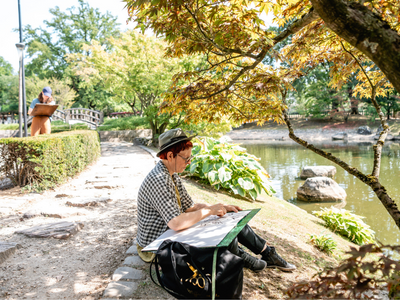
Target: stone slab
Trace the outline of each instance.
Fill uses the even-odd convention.
[[[9,257],[13,254],[14,254],[16,250],[22,247],[21,245],[16,243],[6,242],[0,241],[0,264],[1,264]]]
[[[138,287],[138,283],[134,282],[130,282],[116,281],[118,282],[113,282],[109,283],[107,287],[104,291],[103,293],[103,297],[120,298],[132,298]]]
[[[109,197],[100,197],[98,198],[75,198],[70,200],[66,202],[66,205],[76,207],[96,206],[100,205],[101,203],[105,203],[110,202],[113,200]]]
[[[66,239],[73,235],[79,231],[84,227],[83,223],[80,223],[63,221],[61,222],[53,223],[36,226],[27,229],[15,231],[18,233],[23,234],[29,237],[44,238],[51,238],[49,237],[60,239]]]
[[[79,212],[75,211],[71,211],[70,212],[68,208],[63,207],[61,211],[61,209],[54,209],[34,210],[30,210],[26,212],[23,214],[23,218],[28,219],[38,217],[61,218],[60,219],[78,215],[84,215],[84,213]]]
[[[144,279],[145,277],[145,273],[141,270],[136,269],[129,267],[119,267],[114,273],[112,276],[112,280],[114,281],[125,280],[137,280]]]
[[[123,265],[130,266],[135,266],[139,267],[144,266],[147,264],[138,256],[129,256],[124,260]]]
[[[136,245],[134,245],[130,247],[126,252],[126,254],[133,254],[138,255],[138,253]]]

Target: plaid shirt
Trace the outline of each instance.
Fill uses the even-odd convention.
[[[181,214],[176,195],[174,181],[179,192],[182,206],[182,212],[193,206],[194,202],[188,194],[179,176],[175,173],[171,177],[167,168],[161,160],[160,160],[150,173],[146,176],[139,190],[137,202],[138,204],[138,225],[137,242],[141,247],[145,247],[156,239],[168,229],[168,222]]]

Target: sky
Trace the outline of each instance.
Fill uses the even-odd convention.
[[[12,30],[19,28],[18,7],[18,0],[0,0],[0,55],[12,65],[15,74],[17,74],[19,66],[19,62],[18,53],[15,44],[19,42],[19,33]],[[57,6],[63,11],[73,6],[78,7],[79,5],[78,0],[41,0],[37,1],[27,0],[20,0],[21,11],[22,27],[30,24],[33,28],[44,27],[43,20],[51,20],[53,16],[48,10]],[[126,25],[127,16],[127,10],[124,8],[125,4],[120,0],[86,0],[93,8],[99,8],[100,12],[104,14],[108,11],[114,16],[118,16],[118,23],[120,23],[120,29],[124,31],[135,27],[132,22]]]

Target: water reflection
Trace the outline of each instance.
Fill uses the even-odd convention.
[[[377,239],[383,243],[394,244],[400,244],[400,231],[372,190],[362,182],[328,160],[293,142],[265,142],[251,143],[247,141],[242,144],[249,152],[261,158],[261,163],[271,176],[273,186],[276,191],[276,196],[293,203],[309,212],[325,207],[329,207],[337,203],[307,203],[296,199],[297,188],[305,182],[299,178],[302,168],[306,166],[323,165],[332,165],[336,166],[337,172],[334,179],[347,192],[347,202],[344,208],[365,217],[365,221],[376,233]],[[314,144],[325,151],[333,154],[349,164],[368,174],[372,172],[373,152],[373,143],[356,143],[329,142],[329,143]],[[400,208],[400,143],[389,142],[385,144],[382,153],[382,159],[380,181]]]

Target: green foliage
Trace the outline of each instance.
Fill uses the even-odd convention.
[[[34,58],[26,65],[26,74],[29,76],[34,74],[38,76],[42,79],[55,77],[60,79],[64,77],[64,72],[68,66],[65,55],[69,53],[83,53],[82,44],[90,44],[92,40],[96,40],[104,46],[109,47],[107,38],[111,36],[118,36],[119,34],[117,19],[109,13],[103,14],[97,9],[90,7],[89,3],[79,0],[79,7],[71,7],[65,12],[61,11],[59,7],[51,8],[50,12],[54,17],[50,20],[44,20],[46,30],[41,27],[35,29],[28,25],[24,28],[24,34],[25,38],[28,42],[27,54]],[[89,56],[89,53],[84,54]]]
[[[116,119],[109,118],[105,118],[104,123],[96,129],[99,131],[113,131],[124,130],[145,129],[149,129],[149,125],[145,117],[131,116],[133,117],[124,117]]]
[[[329,254],[332,254],[335,249],[336,249],[337,245],[337,244],[333,239],[331,235],[325,234],[321,234],[319,235],[310,235],[310,241],[316,248]]]
[[[12,75],[13,71],[12,65],[1,56],[0,57],[0,76],[4,76],[4,75],[8,76]]]
[[[113,16],[108,12],[103,14],[83,0],[78,0],[79,6],[70,8],[62,12],[58,6],[49,10],[53,17],[51,20],[44,20],[45,27],[33,28],[29,25],[24,27],[24,36],[28,43],[27,53],[31,60],[26,66],[26,75],[29,76],[35,75],[42,79],[48,78],[67,79],[71,80],[69,84],[76,91],[75,100],[79,102],[78,107],[86,107],[94,109],[100,109],[103,102],[107,104],[111,101],[112,95],[104,90],[101,84],[88,87],[81,84],[81,79],[73,74],[69,68],[69,64],[66,59],[66,55],[70,53],[80,53],[85,56],[90,56],[91,52],[83,50],[82,46],[85,44],[89,46],[94,39],[103,47],[108,50],[112,47],[107,39],[112,36],[117,38],[120,34],[119,25],[117,22],[117,17]]]
[[[265,170],[260,164],[255,156],[247,153],[245,149],[236,144],[229,143],[226,139],[222,138],[218,140],[211,138],[196,138],[194,141],[194,147],[192,151],[193,157],[191,164],[187,166],[186,170],[192,175],[202,179],[218,190],[222,188],[242,197],[248,198],[255,200],[260,193],[264,190],[269,196],[275,192],[268,181],[269,176]]]
[[[183,129],[186,132],[200,132],[202,136],[217,138],[217,139],[221,137],[228,132],[232,130],[232,126],[238,124],[233,124],[227,120],[217,124],[213,123],[203,122],[195,123],[197,124],[191,123],[183,123],[178,126]]]
[[[0,151],[2,159],[0,162],[0,175],[11,179],[16,184],[23,186],[30,185],[31,189],[42,190],[50,188],[65,181],[84,169],[88,165],[96,161],[100,154],[100,145],[98,133],[94,131],[76,131],[47,135],[41,135],[37,137],[17,138],[10,138],[0,139]]]
[[[0,75],[0,112],[18,112],[18,107],[19,87],[19,83],[18,76],[10,75]]]
[[[178,72],[188,71],[198,66],[201,62],[201,56],[186,56],[179,58],[166,58],[164,49],[167,44],[163,40],[141,34],[133,30],[124,33],[118,38],[110,38],[109,41],[113,49],[109,52],[99,43],[94,40],[91,46],[85,45],[84,50],[92,54],[88,56],[83,53],[72,53],[68,55],[68,60],[71,64],[71,72],[80,80],[78,84],[88,90],[98,86],[111,95],[115,103],[123,104],[137,114],[146,117],[153,132],[153,138],[164,132],[167,127],[174,128],[179,124],[180,117],[174,117],[170,114],[160,114],[161,94],[167,91],[172,81],[173,75]]]
[[[375,243],[375,235],[374,231],[370,229],[370,226],[363,222],[362,219],[363,217],[354,214],[347,210],[343,209],[339,209],[333,207],[329,208],[324,208],[320,211],[313,211],[313,214],[324,220],[327,227],[341,235],[347,238],[351,241],[359,245],[371,243]]]

